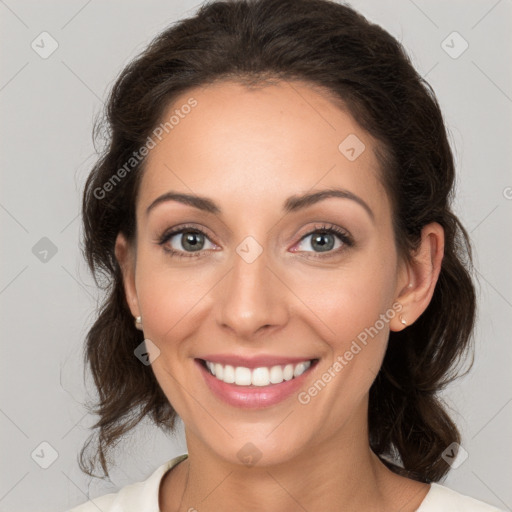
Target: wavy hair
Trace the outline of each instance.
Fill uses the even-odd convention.
[[[135,202],[145,159],[139,162],[109,191],[105,185],[144,144],[173,99],[194,87],[225,79],[258,86],[269,80],[299,80],[321,88],[347,108],[356,121],[377,140],[381,176],[392,205],[394,235],[399,255],[409,261],[418,245],[422,226],[437,221],[445,231],[445,250],[440,273],[430,304],[414,324],[399,332],[391,332],[383,364],[371,388],[369,400],[369,442],[373,451],[395,472],[423,482],[439,481],[450,468],[440,455],[447,446],[461,438],[438,392],[454,379],[471,345],[476,307],[469,236],[451,208],[455,177],[453,157],[439,105],[431,86],[418,74],[400,43],[378,25],[371,23],[349,6],[326,0],[236,0],[206,2],[194,16],[175,23],[157,36],[119,75],[108,97],[102,127],[107,141],[85,184],[83,196],[83,251],[91,271],[105,295],[96,319],[85,338],[84,359],[94,379],[99,399],[89,410],[100,417],[79,455],[80,469],[91,476],[98,462],[108,477],[109,450],[146,416],[166,432],[172,432],[177,415],[157,382],[151,367],[140,363],[133,351],[143,340],[143,334],[136,329],[126,301],[121,270],[114,253],[116,237],[120,231],[132,242],[135,234]],[[91,454],[85,455],[92,441],[96,442]]]

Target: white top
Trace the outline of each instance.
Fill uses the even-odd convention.
[[[185,453],[159,466],[146,480],[133,483],[123,487],[117,492],[104,495],[94,499],[67,511],[68,512],[123,512],[161,512],[158,505],[160,483],[165,473],[189,456]],[[416,512],[504,512],[498,508],[459,493],[436,483],[432,483],[429,491]]]

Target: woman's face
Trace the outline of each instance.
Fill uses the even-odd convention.
[[[276,464],[321,448],[333,437],[367,445],[367,410],[369,389],[381,366],[390,329],[400,329],[397,299],[409,278],[399,262],[393,235],[390,203],[379,177],[379,165],[374,153],[375,141],[347,114],[303,82],[284,82],[251,90],[237,83],[225,82],[184,93],[163,116],[165,122],[174,114],[172,125],[149,154],[137,201],[137,242],[124,268],[127,297],[133,314],[140,315],[153,362],[151,366],[162,389],[185,424],[190,451],[200,447],[232,463]],[[338,195],[316,195],[325,190],[338,190]],[[123,238],[119,236],[117,253],[122,256]],[[214,368],[218,376],[212,376],[204,361]]]

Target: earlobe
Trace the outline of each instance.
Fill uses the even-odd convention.
[[[422,229],[420,245],[412,257],[411,262],[406,264],[407,268],[406,285],[402,284],[396,300],[403,306],[400,313],[390,327],[394,331],[399,331],[414,323],[417,319],[426,309],[431,301],[440,272],[444,253],[444,230],[439,223],[430,223]]]
[[[133,316],[138,318],[140,315],[139,306],[136,292],[135,281],[135,259],[133,254],[133,250],[126,238],[121,232],[117,236],[115,246],[115,256],[120,266],[123,277],[123,284],[127,303]]]

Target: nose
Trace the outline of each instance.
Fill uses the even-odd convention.
[[[260,335],[267,335],[282,328],[288,322],[289,312],[288,303],[289,299],[287,287],[276,276],[276,271],[269,268],[265,250],[255,261],[249,263],[235,253],[233,267],[225,278],[216,289],[215,304],[216,309],[217,323],[222,329],[230,331],[230,334],[238,340],[254,341]]]

